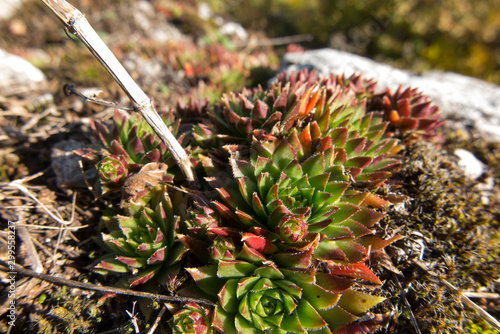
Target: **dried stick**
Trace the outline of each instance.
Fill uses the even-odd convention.
[[[79,38],[106,69],[125,92],[134,106],[134,110],[143,116],[147,122],[166,145],[188,181],[195,181],[190,161],[186,153],[174,136],[171,133],[154,108],[153,102],[142,90],[135,82],[110,50],[93,29],[85,17],[80,11],[64,0],[41,0],[45,5],[51,9],[54,13],[62,22],[68,30]]]
[[[33,262],[32,267],[36,273],[40,273],[43,271],[43,267],[39,257],[38,254],[35,249],[30,235],[28,231],[25,227],[18,227],[18,231],[20,239],[24,242],[27,247],[27,251],[28,255],[32,262]]]
[[[170,296],[150,293],[120,288],[104,286],[100,286],[66,279],[55,276],[45,274],[37,273],[31,270],[22,267],[16,264],[12,265],[5,261],[0,260],[0,271],[6,272],[10,275],[15,275],[19,274],[25,276],[32,277],[58,285],[62,286],[66,286],[74,288],[78,288],[84,290],[97,291],[103,293],[111,293],[151,299],[152,300],[158,300],[170,302],[181,303],[193,302],[210,306],[214,306],[214,303],[204,299],[200,299],[176,296]]]
[[[164,304],[162,308],[156,318],[153,324],[150,328],[148,332],[145,334],[154,334],[162,318],[167,310],[166,304]]]
[[[37,177],[45,173],[42,171],[30,177],[17,180],[11,182],[7,184],[2,185],[2,187],[13,187],[21,191],[24,195],[29,197],[33,200],[53,219],[62,225],[70,225],[74,220],[75,205],[75,201],[76,197],[73,197],[72,210],[71,217],[69,221],[65,221],[61,216],[58,211],[54,209],[56,213],[53,213],[30,192],[27,187],[21,184],[26,181]]]

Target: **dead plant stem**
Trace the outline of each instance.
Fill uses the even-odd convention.
[[[136,83],[111,51],[98,35],[81,12],[66,1],[64,0],[41,0],[62,22],[67,30],[79,38],[96,58],[101,63],[127,95],[134,106],[134,110],[143,116],[146,121],[165,144],[188,181],[195,181],[195,179],[189,158],[184,150],[177,140],[168,129],[166,125],[156,111],[153,102]]]
[[[37,273],[36,272],[22,267],[16,264],[13,269],[6,261],[0,260],[0,271],[19,274],[19,275],[31,277],[39,279],[51,283],[62,286],[67,286],[72,288],[76,288],[104,293],[111,293],[121,295],[126,295],[141,298],[147,298],[153,300],[157,300],[178,303],[183,303],[192,302],[210,306],[214,306],[214,303],[204,299],[190,298],[186,297],[162,295],[120,288],[105,286],[100,286],[92,284],[79,282],[45,274]]]

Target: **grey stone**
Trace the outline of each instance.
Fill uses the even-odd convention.
[[[149,38],[159,43],[165,43],[171,41],[185,40],[187,37],[180,32],[176,27],[166,21],[163,15],[157,12],[153,4],[149,1],[141,0],[132,3],[134,16],[133,15],[134,20],[138,27],[140,27],[145,35]]]
[[[348,76],[354,73],[362,74],[366,78],[372,78],[378,81],[378,89],[389,88],[394,91],[400,86],[417,88],[428,96],[439,106],[445,117],[457,120],[463,124],[475,127],[487,140],[500,141],[500,87],[478,79],[450,72],[443,72],[431,71],[421,75],[395,68],[389,65],[378,63],[370,59],[353,54],[333,49],[322,49],[296,53],[288,53],[283,57],[282,69],[293,70],[305,68],[314,69],[323,74],[327,75],[331,73],[339,74],[344,73]]]
[[[45,75],[40,70],[24,59],[0,49],[0,76],[3,80],[0,80],[0,94],[5,95],[9,95],[24,92],[43,87],[46,82]]]
[[[454,154],[459,158],[458,165],[467,176],[472,179],[478,179],[484,172],[486,168],[486,165],[476,158],[473,153],[464,149],[459,148],[454,151]]]
[[[83,149],[84,144],[71,139],[58,142],[52,147],[51,156],[51,166],[56,176],[56,183],[58,187],[62,189],[66,187],[86,187],[84,176],[84,172],[80,166],[81,158],[72,151]]]

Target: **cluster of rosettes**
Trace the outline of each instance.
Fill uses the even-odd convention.
[[[213,101],[220,97],[221,92],[228,92],[239,89],[256,81],[261,82],[266,81],[272,74],[273,61],[267,53],[255,51],[248,54],[229,50],[222,43],[214,42],[200,46],[190,42],[177,42],[169,43],[168,47],[160,57],[164,60],[165,65],[169,68],[178,73],[182,73],[181,77],[190,87],[190,94],[196,96],[201,96],[209,98]]]
[[[129,176],[139,172],[143,166],[149,163],[164,163],[170,166],[174,166],[174,161],[169,151],[163,142],[159,139],[143,117],[136,113],[131,114],[115,111],[113,118],[113,124],[109,127],[95,121],[91,122],[91,127],[100,144],[101,149],[84,149],[76,152],[86,161],[97,168],[99,179],[100,194],[106,194],[116,192],[122,192],[125,181]],[[175,119],[173,112],[164,112],[161,117],[173,134],[177,135],[180,122]],[[159,178],[163,181],[168,182],[173,181],[174,173],[169,172]],[[184,136],[179,136],[180,142]]]
[[[150,281],[154,277],[156,282],[164,283],[178,274],[180,270],[180,261],[187,250],[183,244],[176,238],[175,228],[180,218],[173,213],[172,202],[164,186],[156,185],[136,203],[130,202],[125,204],[126,215],[110,216],[104,216],[102,219],[109,233],[102,233],[102,239],[110,254],[104,257],[96,267],[96,271],[103,273],[113,272],[118,273],[127,273],[130,278],[129,285],[134,286],[142,285]]]
[[[383,211],[391,203],[375,193],[400,166],[401,158],[398,154],[410,138],[430,138],[441,123],[437,120],[437,109],[414,90],[375,93],[375,83],[356,77],[335,76],[322,78],[313,73],[300,72],[287,77],[283,75],[267,90],[260,88],[227,95],[216,105],[193,101],[178,106],[178,114],[190,120],[203,118],[206,122],[194,125],[190,135],[192,160],[198,167],[199,188],[187,191],[196,201],[181,220],[164,210],[168,200],[151,202],[140,212],[135,205],[128,218],[118,217],[118,225],[102,238],[119,255],[101,263],[100,267],[117,271],[149,269],[130,282],[137,286],[157,274],[158,249],[170,250],[160,260],[168,268],[189,257],[187,271],[193,280],[177,293],[213,297],[214,308],[188,303],[169,321],[175,332],[210,333],[213,329],[222,333],[332,333],[341,331],[366,333],[373,329],[367,311],[384,299],[361,290],[360,282],[377,286],[382,283],[366,264],[372,253],[397,240],[398,236],[385,240],[373,233],[374,226],[385,216]],[[100,172],[105,174],[123,162],[118,158],[100,166]],[[137,147],[124,139],[120,143],[120,147]],[[170,236],[166,243],[159,237],[158,230]],[[112,149],[116,146],[103,136],[103,143]],[[130,225],[137,226],[133,234]]]

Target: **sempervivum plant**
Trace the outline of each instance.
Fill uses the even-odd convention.
[[[222,333],[331,333],[356,320],[369,309],[385,299],[350,289],[352,281],[326,272],[322,272],[307,264],[311,260],[300,263],[293,263],[295,267],[280,266],[268,259],[264,255],[244,241],[240,250],[233,259],[219,261],[215,264],[187,269],[200,288],[217,299],[211,326]]]
[[[124,186],[125,181],[129,174],[138,173],[144,165],[151,163],[164,163],[174,167],[173,160],[170,153],[163,142],[159,139],[143,117],[136,113],[128,114],[116,111],[114,115],[112,126],[108,127],[98,122],[91,122],[91,126],[101,145],[101,149],[89,148],[76,151],[83,159],[96,167],[100,182],[101,194],[120,192]],[[174,135],[177,133],[180,122],[175,120],[172,112],[162,113],[162,118],[172,131]],[[172,181],[175,175],[176,168],[170,168],[169,172],[164,175],[164,181]]]
[[[353,75],[347,78],[343,74],[339,75],[332,74],[326,78],[322,78],[315,71],[309,72],[306,68],[304,70],[288,74],[284,72],[277,76],[277,80],[283,85],[289,82],[293,85],[305,84],[308,88],[320,81],[325,87],[339,86],[343,89],[353,91],[358,99],[366,99],[367,111],[383,112],[385,121],[389,121],[389,126],[388,133],[394,132],[400,137],[407,139],[416,139],[422,137],[427,140],[436,136],[436,130],[445,122],[439,119],[440,112],[438,107],[432,103],[428,97],[416,89],[410,87],[405,89],[400,86],[394,93],[389,88],[376,92],[376,81],[362,78],[360,75]]]
[[[230,159],[234,178],[211,177],[207,180],[217,189],[222,201],[213,201],[213,205],[221,217],[221,223],[250,233],[244,237],[254,245],[264,239],[278,249],[296,253],[295,249],[302,249],[317,237],[320,241],[312,250],[314,259],[346,267],[353,266],[359,269],[350,274],[355,277],[362,277],[377,283],[381,282],[361,263],[367,258],[368,250],[358,242],[362,237],[371,233],[370,228],[384,216],[372,208],[383,208],[390,203],[369,192],[362,192],[349,189],[351,179],[345,166],[336,162],[337,154],[334,147],[321,150],[324,146],[319,141],[319,153],[313,150],[308,127],[299,134],[294,130],[288,138],[269,142],[254,142],[250,161]],[[288,258],[289,254],[273,254],[275,260]]]
[[[102,186],[107,188],[114,189],[122,186],[124,182],[128,175],[128,166],[127,162],[123,156],[117,156],[110,154],[105,156],[100,160],[96,166]]]
[[[401,86],[393,93],[389,89],[374,95],[371,101],[370,110],[380,110],[384,111],[385,118],[390,122],[390,131],[397,131],[401,137],[410,136],[413,140],[422,137],[426,139],[430,139],[435,136],[435,130],[441,126],[445,121],[439,120],[439,110],[437,106],[433,105],[429,98],[416,89],[408,88],[403,90]]]
[[[125,114],[116,110],[113,119],[112,127],[108,127],[98,122],[92,122],[91,126],[104,149],[103,155],[112,154],[116,156],[122,156],[126,161],[131,172],[136,172],[145,164],[153,162],[160,162],[167,163],[170,154],[164,143],[158,137],[147,123],[144,118],[137,113],[129,114]],[[162,118],[173,134],[176,135],[179,127],[179,121],[176,121],[172,112],[161,113]]]
[[[212,314],[212,310],[193,302],[187,302],[183,308],[175,313],[170,320],[169,323],[174,333],[185,334],[191,333],[196,334],[209,334],[213,333],[211,324]]]
[[[101,164],[102,173],[112,182],[122,182],[121,173],[113,173],[113,167],[127,166],[129,173],[124,182],[126,216],[103,218],[110,232],[103,235],[103,241],[114,252],[98,265],[98,270],[129,272],[131,286],[157,281],[165,283],[181,272],[180,261],[185,256],[191,280],[183,286],[178,295],[212,297],[214,308],[188,303],[175,312],[169,323],[175,333],[337,333],[346,332],[369,333],[375,326],[367,312],[384,299],[363,289],[367,284],[374,286],[382,283],[366,264],[371,255],[399,238],[384,239],[374,234],[373,229],[384,216],[390,202],[375,193],[401,165],[399,153],[409,134],[432,136],[439,123],[435,118],[437,109],[412,97],[415,92],[375,93],[375,83],[358,77],[333,76],[322,78],[313,73],[302,72],[282,77],[267,90],[261,88],[225,95],[219,105],[212,106],[206,101],[191,100],[177,108],[186,125],[194,123],[190,136],[192,140],[191,157],[199,177],[195,189],[171,187],[189,194],[194,201],[182,220],[174,214],[173,204],[163,186],[157,186],[145,195],[146,189],[165,178],[167,151],[129,118],[119,118],[113,130],[107,130],[96,122],[95,128],[108,152],[108,159]],[[396,119],[391,110],[395,108],[409,117]],[[146,170],[151,159],[163,167]]]
[[[215,129],[198,126],[193,131],[197,143],[214,143],[214,135],[223,142],[250,144],[255,139],[262,141],[289,136],[296,128],[302,133],[303,141],[308,140],[307,146],[314,147],[319,140],[324,147],[335,147],[335,164],[345,166],[356,181],[369,183],[376,188],[400,162],[393,155],[401,148],[397,144],[397,139],[393,139],[386,131],[388,124],[384,119],[382,112],[367,112],[367,100],[345,85],[343,81],[339,84],[334,78],[324,79],[312,82],[311,77],[299,77],[292,83],[283,84],[279,82],[265,92],[260,88],[252,92],[246,91],[242,94],[223,97],[221,105],[213,108],[209,115],[214,124]],[[358,90],[360,79],[355,79],[358,86],[350,85]],[[308,126],[309,134],[303,131]],[[306,149],[305,155],[311,152]]]
[[[104,216],[102,219],[110,233],[102,233],[102,240],[109,250],[109,254],[95,267],[98,272],[104,272],[127,273],[131,276],[129,282],[131,286],[143,285],[154,277],[157,282],[164,283],[171,277],[177,275],[180,269],[180,262],[186,250],[183,244],[176,240],[174,230],[180,218],[174,214],[172,203],[164,186],[158,185],[148,193],[139,198],[136,203],[130,202],[125,204],[126,215],[120,215],[112,217]]]

